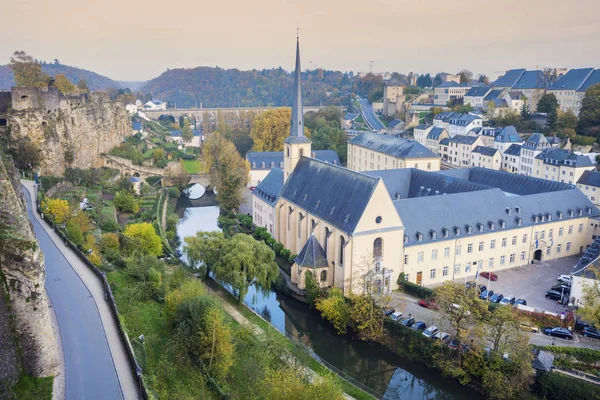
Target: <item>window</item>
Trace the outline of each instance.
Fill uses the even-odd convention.
[[[513,246],[516,245],[517,241],[517,236],[513,236],[512,239],[512,244]]]
[[[435,269],[431,269],[430,272],[430,279],[435,279],[436,275],[436,269],[434,268]]]
[[[300,214],[299,212],[298,217],[298,238],[301,238],[302,226],[302,221],[304,217],[301,212]]]
[[[507,238],[503,238],[502,241],[502,247],[506,247],[507,245]]]
[[[583,231],[583,224],[579,224],[578,231],[578,233],[582,233]]]
[[[471,264],[469,263],[467,263],[465,267],[465,272],[468,273],[471,271]]]
[[[523,250],[523,252],[521,252],[520,257],[520,261],[525,261],[526,254]]]
[[[505,257],[504,255],[500,257],[500,264],[501,266],[505,265]]]
[[[509,261],[510,263],[514,263],[515,261],[515,255],[513,252],[511,255],[510,253]]]
[[[551,253],[551,247],[547,247],[546,251],[546,255],[550,255]]]
[[[437,260],[437,253],[438,253],[437,249],[433,249],[431,255],[431,259],[433,260]]]
[[[488,267],[491,268],[494,266],[494,258],[492,257],[488,259]]]
[[[522,243],[527,243],[527,236],[528,238],[527,234],[524,234],[522,238]]]
[[[340,236],[340,240],[339,259],[339,264],[341,267],[344,263],[344,254],[345,240],[343,236]]]
[[[469,253],[469,254],[473,252],[473,246],[472,244],[468,244],[467,249],[467,253]]]
[[[483,242],[479,242],[479,251],[483,251],[484,249],[484,242],[482,241]]]
[[[291,222],[291,216],[293,211],[292,207],[289,207],[288,212],[287,225],[288,231],[290,230]]]
[[[568,233],[569,235],[573,233],[573,227],[571,224],[568,228]]]
[[[571,248],[571,242],[568,242],[566,245],[566,252],[570,252]]]
[[[460,264],[456,264],[454,267],[454,274],[456,275],[460,274],[461,266]]]
[[[448,266],[444,266],[442,271],[442,275],[445,276],[449,275],[448,274],[448,270],[449,268]]]
[[[548,235],[551,240],[553,237],[553,229],[549,229],[549,233]]]
[[[320,279],[322,282],[327,281],[327,272],[328,271],[324,270],[322,271],[321,272]]]
[[[421,263],[423,262],[423,258],[424,254],[421,250],[421,252],[418,252],[418,262]]]
[[[373,247],[373,257],[376,258],[381,258],[382,256],[382,238],[377,238],[374,240]]]
[[[563,231],[564,231],[563,227],[560,227],[558,231],[558,236],[560,236],[558,237],[563,236]]]
[[[444,258],[448,258],[450,255],[450,247],[446,247],[444,250]]]
[[[495,249],[495,246],[496,240],[494,239],[490,241],[490,249]]]
[[[462,249],[462,245],[457,245],[456,248],[456,253],[455,251],[456,256],[460,256],[461,254]]]
[[[540,239],[544,239],[545,237],[545,231],[540,231]]]

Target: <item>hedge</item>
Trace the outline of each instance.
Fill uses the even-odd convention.
[[[570,356],[574,358],[578,361],[582,363],[589,364],[594,364],[600,361],[600,350],[596,350],[588,348],[565,347],[561,346],[534,346],[537,348],[554,353],[556,355],[561,355]]]
[[[538,372],[536,378],[536,382],[534,386],[535,392],[547,400],[568,400],[595,399],[600,396],[600,386],[588,382],[583,380],[556,372]]]
[[[416,297],[422,299],[428,299],[433,298],[435,294],[433,290],[426,287],[415,284],[405,280],[403,272],[401,273],[397,281],[399,285],[401,290],[408,294]]]
[[[531,312],[523,310],[517,309],[516,311],[519,316],[530,321],[535,325],[544,328],[544,327],[569,326],[574,326],[574,318],[572,313],[569,313],[566,317],[564,321],[558,316],[550,315],[552,314],[546,314],[542,312]]]

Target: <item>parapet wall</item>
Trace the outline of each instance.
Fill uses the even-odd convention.
[[[56,87],[45,88],[27,87],[12,87],[11,91],[12,109],[16,111],[29,110],[44,110],[48,112],[54,111],[60,108],[61,102],[65,101],[71,105],[81,106],[87,104],[87,94],[67,95],[62,95]],[[108,94],[98,93],[96,97],[99,98],[106,96],[106,101],[108,101]]]

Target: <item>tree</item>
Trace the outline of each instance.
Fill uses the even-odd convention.
[[[193,138],[193,132],[190,126],[190,121],[186,118],[184,118],[183,121],[182,131],[181,135],[184,142],[187,143],[191,143]]]
[[[319,297],[320,293],[320,289],[314,278],[312,273],[309,271],[307,271],[305,277],[305,285],[306,297],[310,308],[314,307]]]
[[[417,86],[421,88],[432,87],[433,83],[432,79],[429,73],[428,73],[424,75],[420,75],[417,79]]]
[[[69,80],[64,74],[59,74],[54,77],[54,83],[53,85],[58,88],[59,91],[63,94],[69,94],[73,93],[77,91],[77,87],[72,83]]]
[[[341,125],[341,120],[343,117],[341,110],[336,107],[330,106],[318,111],[317,113],[311,112],[306,113],[305,118],[305,126],[310,130],[313,150],[334,150],[337,152],[341,163],[345,162],[347,155],[347,136]]]
[[[157,235],[153,226],[148,223],[140,223],[136,224],[131,224],[126,227],[124,234],[127,237],[133,240],[135,244],[135,248],[145,254],[155,256],[161,255],[163,250],[161,238]]]
[[[460,78],[460,82],[461,84],[466,83],[473,78],[473,73],[470,71],[466,69],[462,69],[458,74]]]
[[[135,213],[139,212],[139,205],[137,201],[134,196],[130,193],[125,191],[119,191],[114,197],[114,204],[117,210],[127,212]]]
[[[283,368],[267,370],[266,376],[262,378],[258,387],[259,394],[256,398],[268,400],[277,400],[281,399],[292,400],[303,400],[322,399],[341,400],[345,398],[343,391],[336,382],[336,380],[332,374],[318,377],[307,384],[299,372],[303,371],[307,367],[297,369],[287,366]]]
[[[106,233],[102,235],[100,241],[100,245],[99,243],[101,253],[107,258],[110,259],[117,258],[120,254],[119,255],[120,245],[119,236],[114,233]]]
[[[50,79],[48,75],[43,72],[40,64],[24,51],[15,51],[13,55],[10,59],[9,66],[13,72],[16,85],[19,86],[25,86],[42,88],[46,88]]]
[[[488,85],[489,83],[489,77],[483,74],[480,74],[478,77],[478,82],[481,83]]]
[[[596,84],[588,88],[585,93],[581,103],[581,107],[579,115],[579,122],[577,130],[579,134],[589,134],[592,129],[600,133],[600,84]],[[596,136],[600,136],[597,133]]]
[[[90,90],[85,80],[82,79],[78,81],[77,88],[83,93],[89,93],[90,91]]]
[[[433,86],[438,86],[442,84],[443,83],[442,80],[441,75],[439,72],[434,78],[433,82]]]
[[[157,163],[166,160],[166,157],[164,149],[160,148],[156,148],[153,153],[153,157],[154,159]]]
[[[208,232],[198,231],[195,236],[185,237],[183,251],[187,258],[189,265],[193,268],[199,268],[203,269],[205,278],[209,278],[209,276],[221,259],[223,248],[226,242],[223,232],[216,231]]]
[[[543,113],[552,113],[552,112],[556,113],[558,108],[558,101],[556,97],[553,93],[546,93],[540,97],[537,107],[537,111]]]
[[[487,305],[478,298],[475,290],[466,290],[464,284],[447,282],[435,288],[436,300],[440,308],[440,312],[456,331],[460,341],[464,340],[470,332],[478,336],[478,328],[480,327],[482,318],[487,312]]]
[[[50,198],[46,198],[42,203],[41,207],[43,212],[49,214],[54,218],[54,222],[58,224],[63,224],[71,213],[68,202],[66,200]]]
[[[350,312],[350,323],[354,330],[362,340],[374,341],[382,337],[383,333],[383,315],[380,308],[375,302],[372,296],[365,294],[359,295],[350,295],[350,301],[351,305]]]
[[[600,326],[600,285],[597,280],[593,280],[589,279],[583,286],[583,294],[581,299],[583,306],[578,309],[577,314],[581,316],[587,323],[597,326]],[[600,276],[600,270],[596,267],[590,266],[592,267],[588,267],[589,273],[595,274],[596,276]]]
[[[350,308],[340,288],[332,287],[327,296],[317,299],[316,304],[316,308],[321,312],[322,316],[332,324],[339,334],[343,334],[346,333],[347,327],[350,321]]]
[[[261,152],[268,151],[283,151],[283,142],[290,134],[291,108],[278,108],[280,109],[270,110],[263,113],[257,117],[250,133],[250,136],[253,141],[253,151],[257,151]],[[304,135],[310,138],[310,133],[305,127]]]
[[[226,241],[222,249],[220,260],[216,265],[214,271],[216,278],[230,285],[231,285],[239,304],[245,296],[250,286],[255,284],[259,289],[268,289],[275,280],[279,272],[275,259],[275,254],[264,242],[255,240],[252,236],[241,234],[236,234],[230,239]]]
[[[83,245],[84,241],[84,235],[81,228],[73,218],[70,218],[66,224],[66,232],[67,236],[74,244],[79,245]]]
[[[486,328],[485,339],[492,344],[492,350],[502,354],[506,353],[519,338],[522,334],[519,328],[519,323],[515,317],[513,310],[509,307],[499,307],[492,311],[490,317],[486,322]]]
[[[212,186],[218,189],[217,199],[222,209],[229,211],[237,209],[243,200],[243,192],[247,185],[249,177],[249,164],[245,159],[241,158],[234,145],[217,132],[213,132],[205,142],[203,148],[203,155],[209,174]]]
[[[576,128],[578,123],[578,119],[576,115],[570,110],[569,110],[565,112],[559,112],[558,116],[558,120],[557,127],[563,129],[569,128],[570,129],[574,129]]]
[[[525,100],[521,109],[521,111],[520,113],[523,120],[529,120],[530,116],[531,118],[531,113],[529,107],[526,100]]]

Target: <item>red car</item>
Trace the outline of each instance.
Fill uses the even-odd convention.
[[[418,302],[419,306],[426,308],[435,310],[439,309],[439,308],[435,302],[436,301],[428,300],[421,300]]]
[[[495,273],[491,272],[484,272],[480,273],[480,276],[484,278],[488,279],[492,281],[497,281],[498,277]]]

